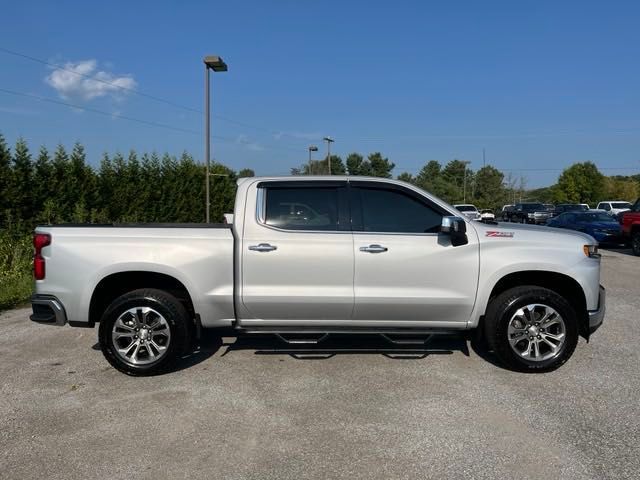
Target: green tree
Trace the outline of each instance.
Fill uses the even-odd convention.
[[[370,162],[364,159],[362,155],[358,153],[354,152],[348,155],[346,159],[346,165],[349,175],[356,176],[368,176],[372,175],[371,166]]]
[[[559,203],[584,203],[593,204],[602,200],[605,192],[605,182],[604,175],[601,174],[594,163],[590,162],[584,162],[582,163],[575,163],[563,171],[554,187],[554,200]]]
[[[638,198],[640,189],[638,182],[630,178],[625,178],[605,177],[604,188],[604,196],[606,199],[619,200],[624,200],[632,202]],[[606,200],[603,198],[599,200]]]
[[[321,160],[313,160],[310,162],[305,163],[298,167],[291,168],[291,175],[328,175],[329,170],[327,158]],[[331,175],[346,175],[346,169],[341,157],[335,155],[331,155]]]
[[[442,174],[442,168],[439,162],[434,160],[432,160],[425,164],[418,174],[415,182],[417,186],[450,203],[457,201],[459,188],[454,184],[448,181]]]
[[[253,177],[255,176],[255,171],[249,168],[242,168],[238,173],[238,178]]]
[[[411,174],[407,172],[402,172],[404,173],[399,174],[397,178],[398,180],[413,184],[416,183],[416,178]]]
[[[24,223],[30,226],[33,220],[34,197],[33,196],[33,162],[27,144],[23,138],[19,138],[16,143],[13,158],[10,196],[13,203],[13,215],[16,220]]]
[[[0,228],[6,225],[9,217],[12,204],[9,192],[12,183],[11,158],[11,153],[2,134],[0,134]]]
[[[506,200],[506,191],[503,184],[504,178],[504,174],[490,164],[479,169],[476,173],[474,178],[475,182],[475,194],[473,199],[479,208],[490,208],[494,209],[503,204]]]
[[[53,168],[47,148],[42,145],[34,165],[33,184],[34,208],[35,218],[36,222],[49,222],[48,218],[43,214],[46,201],[49,199],[51,193],[50,184],[53,172]]]
[[[376,177],[387,178],[391,178],[392,176],[391,171],[395,168],[395,164],[389,161],[388,158],[382,156],[380,152],[374,152],[368,156],[368,161],[371,166],[371,175]]]
[[[60,217],[57,221],[68,220],[74,205],[72,202],[74,194],[69,192],[73,189],[75,183],[72,178],[70,162],[68,155],[63,145],[59,144],[56,148],[52,164],[52,177],[50,182],[51,192],[51,198],[54,204],[57,206]]]

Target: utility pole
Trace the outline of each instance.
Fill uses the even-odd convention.
[[[485,148],[483,148],[483,167],[487,166],[486,165],[485,150]]]
[[[328,174],[331,175],[331,159],[330,146],[334,141],[335,140],[330,137],[327,136],[322,139],[327,142],[327,152],[328,170]]]

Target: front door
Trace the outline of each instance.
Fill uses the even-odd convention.
[[[402,186],[354,180],[351,184],[351,209],[353,217],[355,270],[354,287],[354,320],[381,325],[396,326],[412,326],[418,321],[429,322],[430,326],[460,326],[469,320],[476,296],[479,268],[479,248],[477,235],[472,227],[468,229],[469,244],[453,247],[447,235],[439,233],[442,216],[450,214],[417,192]]]
[[[258,200],[253,212],[249,203],[245,215],[245,228],[241,243],[241,295],[243,308],[240,312],[240,324],[281,324],[284,319],[291,324],[308,325],[327,320],[340,321],[350,320],[353,308],[353,240],[349,224],[346,181],[296,181],[274,182],[264,181],[258,185],[256,195],[249,196]]]

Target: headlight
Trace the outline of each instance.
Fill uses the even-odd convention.
[[[584,245],[583,248],[584,255],[591,258],[600,258],[600,254],[598,252],[598,246],[596,245]]]
[[[535,213],[529,213],[528,216],[528,218],[535,218]]]

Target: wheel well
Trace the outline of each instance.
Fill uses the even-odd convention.
[[[168,275],[155,272],[139,271],[129,271],[112,274],[102,279],[95,288],[91,299],[89,311],[89,324],[92,325],[100,321],[101,316],[110,303],[118,297],[128,292],[141,288],[153,288],[165,291],[176,297],[184,306],[190,314],[192,318],[195,318],[195,310],[191,299],[187,289],[180,281]]]
[[[509,274],[499,280],[492,290],[489,301],[490,302],[497,296],[503,292],[511,288],[524,285],[533,285],[549,289],[557,293],[567,300],[573,307],[576,312],[579,321],[580,333],[584,336],[588,336],[588,316],[586,306],[586,300],[583,289],[577,281],[566,275],[554,272],[544,271],[523,271]]]

